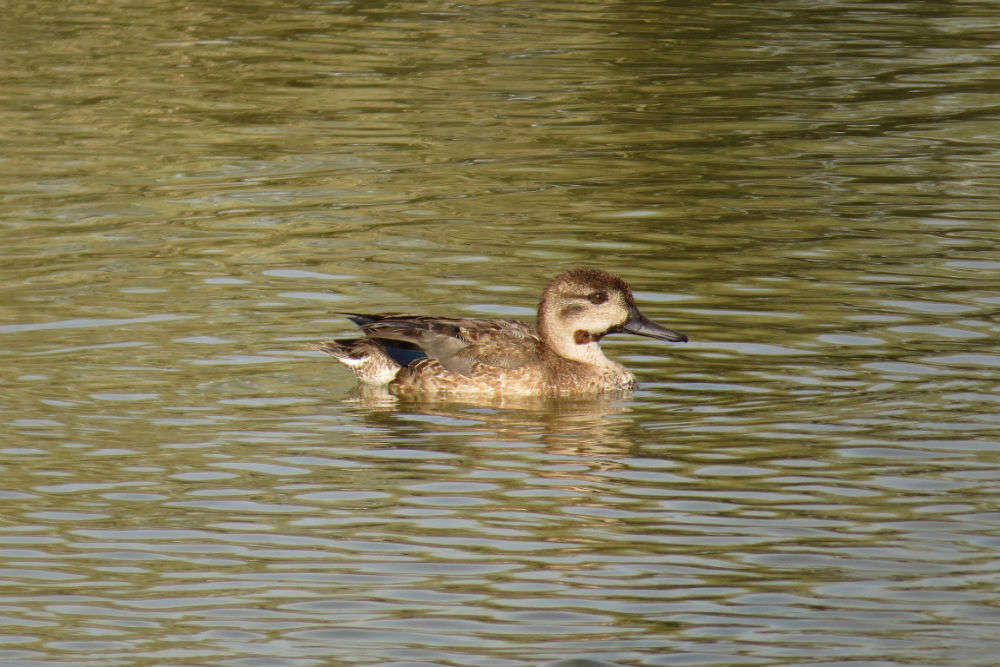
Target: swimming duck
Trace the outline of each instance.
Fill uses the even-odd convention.
[[[607,334],[626,332],[665,341],[686,342],[688,337],[649,320],[637,309],[629,286],[623,279],[600,270],[576,269],[558,275],[544,290],[538,310],[537,329],[517,320],[452,318],[404,315],[343,313],[363,330],[366,338],[328,341],[316,346],[352,369],[362,383],[386,387],[399,396],[450,395],[547,396],[594,394],[631,390],[635,384],[633,373],[604,355],[598,342]]]

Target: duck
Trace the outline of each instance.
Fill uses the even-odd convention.
[[[515,319],[473,319],[387,313],[377,314],[341,313],[360,328],[365,337],[324,341],[315,347],[350,368],[364,386],[382,387],[398,397],[442,396],[573,396],[628,392],[636,386],[635,376],[621,364],[605,356],[599,342],[609,334],[628,333],[664,341],[686,342],[688,336],[652,321],[639,311],[629,285],[620,277],[598,269],[578,268],[559,274],[544,288],[538,310],[536,327]]]

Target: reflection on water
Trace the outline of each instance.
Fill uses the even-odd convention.
[[[524,397],[478,397],[472,402],[454,402],[435,400],[399,400],[382,387],[360,386],[353,392],[354,398],[346,401],[360,407],[359,415],[365,422],[388,430],[392,437],[405,438],[412,435],[413,421],[419,422],[422,436],[428,435],[470,437],[503,443],[530,442],[543,446],[549,452],[585,454],[620,453],[628,451],[632,441],[627,434],[620,431],[628,422],[620,418],[632,412],[629,406],[621,397],[617,400],[610,396],[567,399]]]
[[[994,664],[1000,371],[997,271],[996,5],[981,3],[778,3],[475,4],[293,3],[228,6],[35,3],[11,9],[0,41],[7,75],[0,112],[0,278],[0,501],[0,663],[5,665],[332,664],[538,665],[571,658],[614,664]],[[672,348],[626,336],[605,342],[605,350],[638,374],[640,391],[614,400],[477,404],[398,401],[355,391],[351,375],[309,346],[353,329],[336,311],[415,311],[449,315],[531,318],[542,286],[560,270],[581,264],[613,270],[632,283],[647,315],[689,333],[692,343]]]

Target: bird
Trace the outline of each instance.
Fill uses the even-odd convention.
[[[530,396],[549,397],[591,395],[631,391],[635,386],[635,376],[622,365],[606,357],[600,347],[600,340],[608,334],[629,333],[665,341],[686,342],[687,336],[650,320],[638,310],[629,285],[619,277],[598,269],[578,268],[557,275],[544,289],[538,309],[537,327],[512,319],[473,319],[387,313],[377,314],[341,313],[361,328],[364,338],[329,340],[315,346],[352,370],[362,384],[383,388],[400,397],[443,396]]]

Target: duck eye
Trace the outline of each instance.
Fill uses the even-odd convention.
[[[608,297],[607,293],[603,291],[599,291],[589,294],[588,297],[589,301],[593,304],[597,305],[605,303],[607,301]]]

